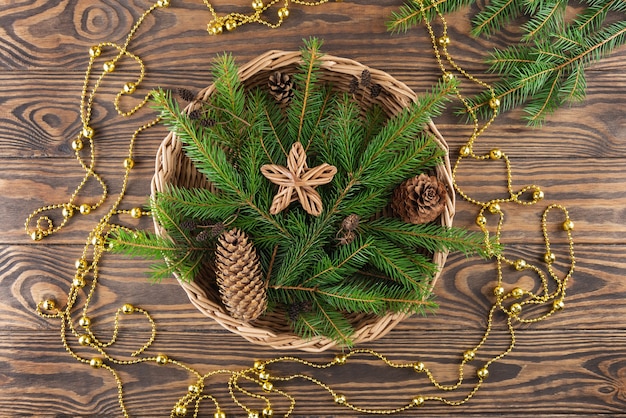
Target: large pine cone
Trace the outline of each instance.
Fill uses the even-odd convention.
[[[265,284],[261,267],[255,247],[244,232],[236,228],[225,232],[218,240],[216,251],[215,266],[216,278],[222,301],[233,318],[248,321],[252,321],[265,312],[267,305],[267,298]]]
[[[406,180],[394,190],[391,205],[395,213],[403,220],[408,223],[418,224],[430,222],[436,219],[443,211],[445,207],[447,192],[445,185],[438,181],[437,177],[422,173],[418,176]]]
[[[290,101],[294,94],[293,87],[294,83],[290,76],[286,74],[276,71],[269,78],[268,84],[270,92],[275,99],[282,104],[286,104]]]

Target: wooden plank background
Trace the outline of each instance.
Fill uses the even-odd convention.
[[[76,216],[63,231],[36,244],[23,232],[26,216],[40,206],[66,202],[83,175],[69,144],[80,128],[79,102],[89,46],[105,41],[122,42],[137,17],[151,4],[146,1],[39,0],[2,1],[0,8],[0,416],[119,416],[118,394],[111,374],[76,362],[61,345],[58,321],[41,318],[34,312],[38,301],[51,297],[63,302],[73,278],[73,264],[102,209],[89,216]],[[502,115],[478,142],[478,151],[498,146],[512,158],[515,188],[528,184],[542,185],[548,203],[558,202],[567,206],[575,223],[577,270],[569,287],[565,310],[544,322],[519,328],[517,346],[511,355],[491,367],[491,375],[473,400],[456,409],[436,404],[406,413],[410,416],[544,416],[551,417],[618,416],[626,410],[626,130],[626,49],[621,49],[587,70],[588,96],[584,103],[557,111],[540,130],[524,126],[519,109]],[[184,0],[149,16],[129,48],[144,60],[148,72],[143,91],[155,87],[199,89],[209,84],[208,65],[217,52],[230,51],[242,63],[269,49],[298,49],[303,38],[315,36],[325,39],[325,52],[354,59],[371,67],[385,70],[418,92],[428,89],[439,77],[424,28],[391,36],[384,25],[402,0],[366,0],[334,2],[315,8],[294,5],[288,21],[277,31],[254,25],[215,38],[205,33],[209,14],[201,1]],[[245,368],[255,360],[293,354],[312,361],[328,361],[336,353],[279,352],[247,343],[197,312],[173,279],[154,286],[144,276],[150,262],[107,255],[102,263],[103,275],[90,311],[96,333],[110,336],[114,311],[125,302],[150,310],[156,321],[159,335],[150,353],[163,352],[205,372],[221,368]],[[364,345],[397,360],[423,360],[442,381],[453,381],[461,353],[481,339],[496,273],[491,263],[452,253],[435,290],[440,308],[434,316],[409,319],[378,341]],[[319,376],[360,405],[373,408],[401,405],[417,393],[430,393],[415,375],[391,370],[366,357]],[[126,404],[131,416],[166,417],[193,377],[177,368],[141,365],[121,369]],[[108,83],[94,105],[98,166],[114,197],[121,184],[120,160],[126,156],[129,134],[152,116],[147,109],[126,121],[117,115],[111,101],[120,85]],[[515,39],[515,29],[489,40],[469,38],[469,9],[449,17],[451,50],[461,65],[487,81],[494,81],[482,62],[484,51]],[[544,251],[539,226],[541,207],[507,208],[507,222],[503,238],[511,257],[540,258]],[[123,208],[145,204],[156,150],[166,132],[158,126],[138,138],[137,163]],[[296,416],[354,416],[353,412],[336,406],[326,392],[300,381],[282,388],[297,398]],[[502,192],[505,183],[501,166],[483,165],[460,172],[460,183],[473,193],[492,196]],[[471,130],[449,112],[435,121],[449,144],[453,159]],[[145,322],[124,321],[120,345],[127,350],[149,334]],[[458,200],[455,224],[474,229],[475,207]],[[497,326],[485,356],[507,346],[506,329]],[[223,381],[214,382],[227,414],[236,416],[242,412],[229,402]],[[249,10],[249,1],[215,1],[216,11]],[[112,79],[120,83],[136,77],[136,69],[126,61]],[[510,274],[506,286],[532,282],[528,275]],[[205,402],[200,416],[212,416],[213,407]],[[87,190],[84,199],[98,199],[96,187]],[[135,226],[148,229],[151,221],[142,218]],[[277,401],[276,414],[283,413],[285,404]],[[554,250],[564,255],[562,242]]]

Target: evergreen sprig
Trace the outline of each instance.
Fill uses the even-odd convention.
[[[583,0],[584,8],[580,9],[578,1],[574,5],[567,0],[490,0],[472,19],[472,36],[491,36],[504,30],[507,25],[522,18],[527,20],[521,27],[522,31],[519,41],[503,49],[494,49],[487,58],[491,71],[500,75],[501,80],[493,86],[501,105],[499,110],[504,111],[524,105],[525,119],[530,125],[541,125],[547,116],[563,105],[581,101],[585,98],[586,85],[585,72],[586,68],[612,53],[617,48],[626,44],[626,21],[622,18],[626,8],[626,2],[619,0]],[[423,8],[415,1],[410,1],[393,13],[387,28],[394,32],[404,32],[419,24],[424,20],[431,21],[437,18],[435,5],[443,15],[474,4],[476,0],[423,0]],[[489,104],[492,94],[485,92],[468,101],[473,110],[480,116],[487,118],[491,112]],[[458,113],[465,113],[467,109],[461,109]]]
[[[424,132],[424,127],[430,118],[440,113],[454,88],[455,82],[441,82],[397,115],[389,118],[375,105],[363,112],[353,95],[336,91],[328,84],[320,81],[321,42],[314,39],[307,42],[302,51],[302,64],[293,76],[295,93],[288,107],[281,107],[263,88],[245,89],[237,76],[239,70],[231,56],[218,56],[214,67],[215,92],[198,111],[216,122],[209,127],[181,110],[172,94],[162,90],[154,92],[154,105],[160,112],[163,121],[182,143],[186,154],[218,190],[192,189],[170,186],[152,199],[151,210],[159,225],[167,231],[169,239],[143,232],[136,234],[120,230],[111,240],[117,250],[163,260],[153,271],[155,280],[173,272],[184,280],[191,280],[212,263],[217,238],[222,229],[236,227],[246,232],[256,247],[267,282],[269,305],[284,311],[295,333],[303,337],[324,336],[349,346],[354,329],[348,314],[424,313],[435,306],[431,296],[431,283],[439,267],[431,260],[434,251],[460,250],[467,254],[491,255],[483,237],[461,229],[430,225],[408,225],[399,220],[377,216],[389,203],[394,189],[408,177],[433,170],[444,154],[431,135]],[[336,166],[337,172],[331,183],[317,188],[325,210],[317,217],[309,215],[296,204],[275,215],[268,213],[277,188],[261,174],[260,167],[266,164],[286,165],[287,150],[298,140],[305,146],[310,168],[324,162]],[[360,221],[351,240],[341,243],[337,238],[343,227],[341,222],[349,215],[358,215]]]

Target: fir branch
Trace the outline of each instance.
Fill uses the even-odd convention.
[[[216,57],[215,61],[211,67],[216,93],[211,96],[211,101],[217,108],[221,108],[236,116],[242,115],[245,103],[244,89],[239,77],[236,64],[232,55],[225,53]],[[243,126],[241,119],[234,117],[232,119],[226,118],[219,118],[227,120],[227,131],[232,132],[235,136],[242,131]],[[234,144],[229,144],[232,148],[237,148],[239,137],[237,137]]]
[[[237,195],[241,193],[241,180],[239,174],[232,166],[222,148],[216,144],[204,140],[201,132],[193,121],[183,116],[178,105],[169,92],[161,90],[153,92],[152,97],[161,114],[162,121],[174,131],[183,143],[187,154],[193,161],[199,170],[224,193],[230,193]]]
[[[365,132],[362,121],[360,119],[360,109],[348,94],[344,94],[338,101],[336,108],[331,117],[329,138],[322,152],[322,157],[330,164],[335,165],[339,171],[349,177],[353,175],[357,168],[358,158],[358,152],[361,151],[365,137]],[[340,175],[335,177],[338,179],[345,176]]]
[[[361,227],[366,234],[370,233],[393,240],[400,246],[411,248],[423,248],[430,252],[445,251],[459,251],[466,255],[479,255],[483,257],[494,256],[493,252],[499,252],[499,248],[492,242],[487,249],[483,234],[472,233],[462,228],[441,226],[433,223],[425,224],[409,224],[395,218],[381,218],[373,221],[363,223]]]
[[[437,273],[438,269],[434,263],[420,254],[413,253],[411,254],[409,249],[404,249],[384,240],[376,239],[372,248],[372,254],[370,258],[371,264],[377,269],[382,272],[388,277],[396,281],[406,288],[412,290],[424,292],[426,290],[424,281],[433,277]]]
[[[343,314],[336,311],[330,306],[319,300],[314,298],[312,301],[312,307],[311,311],[300,314],[298,320],[293,324],[294,332],[301,336],[305,339],[309,339],[320,336],[326,337],[334,341],[343,346],[350,347],[353,343],[351,337],[354,331],[352,326]]]
[[[491,65],[490,71],[500,74],[502,80],[493,84],[494,89],[501,104],[499,111],[503,112],[519,106],[525,106],[525,118],[530,125],[541,125],[548,115],[564,104],[584,99],[586,82],[584,78],[585,68],[613,52],[616,47],[626,44],[626,24],[624,19],[609,24],[608,16],[626,12],[626,2],[619,0],[583,0],[587,7],[580,11],[577,3],[572,5],[568,0],[519,1],[514,0],[489,0],[485,7],[472,18],[472,36],[490,36],[500,31],[514,19],[523,16],[529,20],[522,26],[524,33],[519,41],[502,50],[494,50],[488,60]],[[388,23],[388,29],[393,32],[405,31],[419,24],[424,19],[429,21],[437,15],[436,7],[442,15],[467,5],[474,4],[476,0],[435,0],[419,1],[411,0],[392,14],[392,21]],[[471,108],[456,111],[469,117],[473,113],[482,118],[489,118],[492,113],[489,102],[492,97],[490,92],[485,92],[467,100]],[[575,14],[568,24],[566,17],[568,7],[575,8]]]
[[[335,285],[317,289],[315,292],[326,298],[328,304],[339,311],[350,312],[362,312],[381,315],[391,312],[398,313],[418,313],[423,311],[425,307],[433,306],[432,302],[423,300],[424,293],[408,290],[399,284],[387,281],[372,282],[371,278],[353,277]]]
[[[157,193],[154,199],[153,207],[158,206],[170,213],[179,212],[182,217],[194,219],[211,220],[222,220],[228,218],[239,210],[243,204],[240,200],[221,194],[212,192],[208,189],[198,188],[190,189],[177,187],[170,185],[165,192]]]
[[[393,33],[405,33],[410,29],[417,25],[424,20],[430,22],[436,19],[440,13],[445,14],[457,11],[464,7],[472,4],[477,0],[424,0],[421,7],[418,1],[413,0],[407,2],[396,11],[392,12],[391,20],[386,23],[388,30]]]
[[[183,143],[186,154],[194,163],[199,171],[218,187],[220,193],[230,194],[240,200],[263,218],[267,222],[279,229],[285,236],[289,236],[288,232],[278,224],[274,218],[254,204],[254,194],[245,192],[240,174],[230,163],[226,154],[222,148],[216,144],[211,143],[203,139],[201,133],[191,120],[183,116],[176,102],[172,99],[170,94],[160,89],[152,94],[157,107],[161,110],[162,121],[169,126],[171,130],[175,132]]]
[[[325,217],[320,217],[310,222],[303,218],[298,219],[298,214],[293,212],[288,214],[289,218],[285,224],[288,229],[293,231],[291,235],[293,238],[288,248],[280,248],[278,252],[281,263],[280,267],[275,270],[276,274],[271,279],[272,283],[278,286],[289,286],[299,281],[303,273],[309,268],[318,260],[322,258],[324,253],[323,246],[325,241],[323,236],[330,234],[328,226],[331,218]]]
[[[374,164],[380,165],[378,159],[391,151],[401,151],[421,132],[430,118],[440,114],[445,107],[445,103],[450,100],[450,95],[456,90],[457,80],[447,81],[441,81],[429,92],[424,94],[408,107],[404,109],[392,119],[386,125],[368,144],[359,161],[360,172],[357,176],[366,172]]]
[[[368,239],[364,241],[357,237],[352,243],[340,246],[335,252],[322,258],[316,265],[313,270],[311,276],[301,281],[301,285],[308,286],[326,285],[339,282],[355,273],[365,265],[369,260],[371,253],[372,241]]]
[[[485,7],[483,11],[479,12],[472,21],[473,26],[471,32],[472,35],[477,36],[484,35],[488,37],[499,31],[510,22],[523,14],[523,2],[518,0],[491,0]]]
[[[563,29],[565,25],[565,11],[569,0],[552,0],[543,2],[527,2],[527,6],[526,13],[533,17],[521,27],[525,33],[522,37],[522,41],[527,41],[551,35]]]
[[[301,142],[308,150],[309,143],[315,131],[315,125],[318,124],[319,118],[312,118],[308,116],[310,114],[321,115],[323,112],[325,100],[328,96],[318,89],[317,80],[317,72],[319,71],[320,59],[323,55],[320,50],[323,42],[315,37],[305,41],[305,45],[301,50],[303,61],[300,67],[300,71],[294,75],[295,87],[294,96],[287,111],[289,126],[289,131],[292,143],[284,144],[287,149],[294,142]],[[304,139],[305,135],[307,138],[306,142]]]

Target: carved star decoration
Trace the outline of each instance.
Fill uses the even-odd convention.
[[[270,214],[275,215],[288,207],[290,203],[298,200],[306,212],[314,216],[319,216],[323,209],[321,197],[315,189],[317,186],[329,183],[333,178],[337,171],[336,167],[326,163],[309,169],[306,162],[307,155],[301,142],[296,142],[292,146],[287,158],[287,167],[271,164],[261,166],[261,173],[273,183],[278,185],[279,189],[272,202],[270,209]]]

